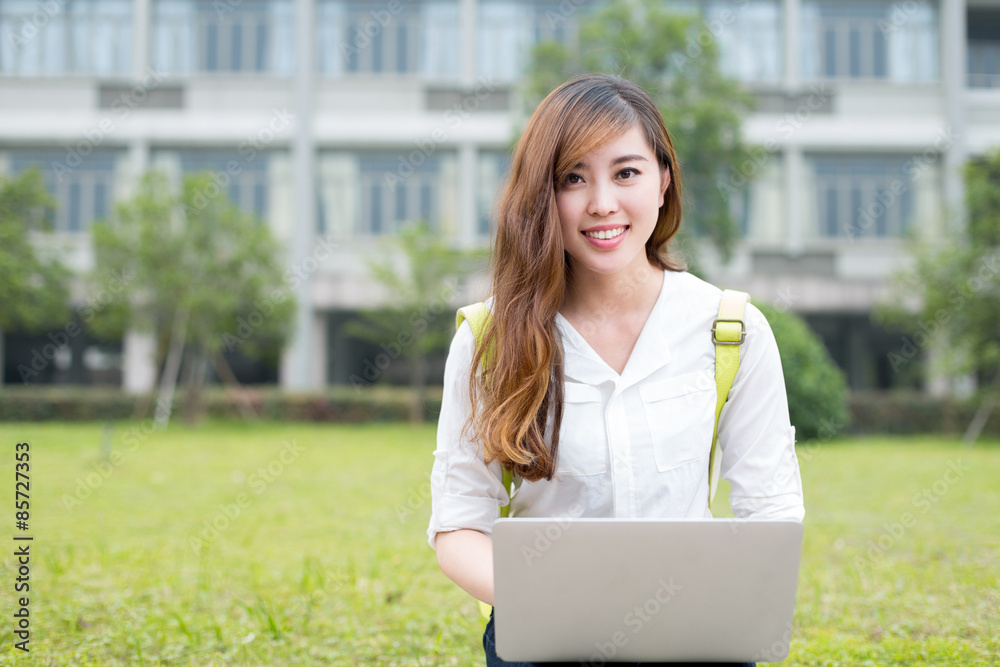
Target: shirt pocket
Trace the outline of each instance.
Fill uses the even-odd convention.
[[[608,452],[602,392],[595,386],[565,382],[564,387],[564,406],[557,457],[557,476],[582,476],[604,474],[608,471]]]
[[[699,371],[641,385],[639,389],[651,437],[656,465],[660,472],[672,470],[696,461],[706,460],[710,452],[716,404],[715,379],[712,371]]]

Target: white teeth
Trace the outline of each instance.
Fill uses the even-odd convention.
[[[612,239],[624,233],[626,227],[617,228],[595,232],[583,232],[589,237],[602,240]]]

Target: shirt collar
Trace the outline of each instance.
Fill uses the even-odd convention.
[[[568,321],[557,312],[556,323],[562,338],[564,354],[564,371],[566,377],[579,382],[594,385],[610,382],[622,389],[641,381],[671,361],[672,354],[667,335],[667,311],[665,305],[672,287],[670,278],[672,272],[664,271],[664,278],[659,295],[642,329],[621,377],[602,359]]]

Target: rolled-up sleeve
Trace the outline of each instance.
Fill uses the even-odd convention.
[[[509,500],[502,483],[502,470],[498,461],[486,466],[480,446],[469,439],[471,428],[465,428],[471,409],[469,390],[469,372],[475,349],[475,341],[468,321],[462,323],[452,341],[445,367],[443,395],[437,433],[437,442],[430,482],[432,501],[432,512],[427,533],[430,546],[434,548],[437,533],[465,529],[473,529],[490,535],[500,507],[507,504]]]
[[[759,310],[748,303],[746,312],[747,338],[741,349],[741,363],[728,400],[720,416],[718,436],[723,453],[720,475],[731,483],[730,503],[735,516],[743,518],[803,520],[804,506],[799,466],[795,450],[795,433],[789,419],[787,397],[777,345],[770,327]]]

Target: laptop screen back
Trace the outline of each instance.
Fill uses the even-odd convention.
[[[688,520],[630,519],[551,519],[517,518],[497,520],[493,533],[495,593],[494,621],[498,656],[507,661],[579,661],[598,665],[614,661],[782,661],[789,652],[803,530],[799,522],[726,519]]]

